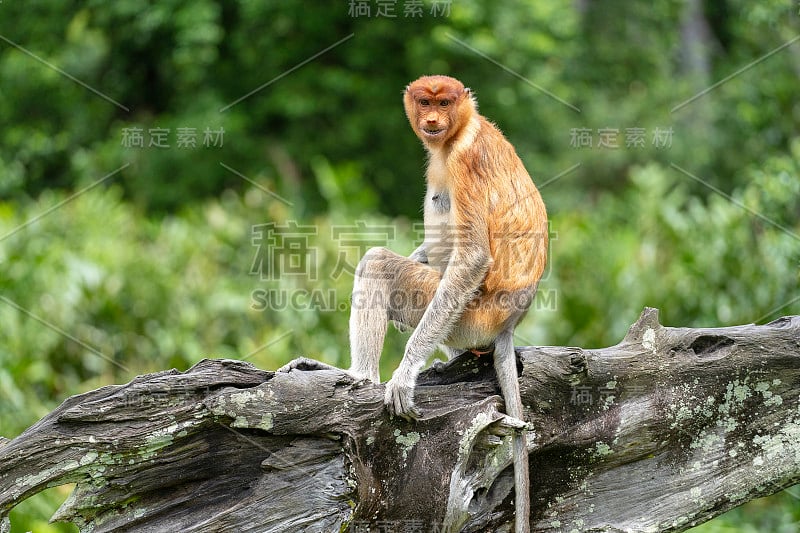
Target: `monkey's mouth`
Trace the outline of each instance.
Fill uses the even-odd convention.
[[[446,130],[443,128],[436,129],[432,128],[422,128],[426,135],[434,137],[440,135]]]

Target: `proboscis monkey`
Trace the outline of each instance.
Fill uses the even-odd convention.
[[[509,417],[523,419],[513,339],[514,328],[529,308],[546,263],[548,239],[547,213],[540,195],[512,145],[494,125],[478,113],[476,102],[470,90],[456,79],[444,76],[424,76],[411,83],[404,92],[404,106],[409,122],[429,153],[424,208],[425,241],[407,258],[384,248],[372,248],[360,261],[355,276],[350,324],[351,364],[349,374],[379,383],[379,362],[388,321],[415,328],[406,346],[402,361],[385,387],[385,402],[390,413],[412,420],[422,415],[414,402],[414,388],[418,374],[437,347],[442,347],[451,357],[469,349],[477,355],[493,350],[495,368]],[[529,532],[529,472],[525,433],[517,430],[513,438],[516,532]],[[281,370],[321,368],[327,366],[309,359],[299,359]]]

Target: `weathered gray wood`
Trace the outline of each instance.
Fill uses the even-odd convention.
[[[127,385],[106,387],[70,399],[14,440],[0,443],[0,523],[15,504],[51,485],[75,482],[78,487],[53,518],[73,521],[84,531],[259,531],[376,531],[506,531],[512,522],[512,484],[509,435],[514,429],[504,415],[489,356],[464,355],[447,364],[438,365],[421,375],[416,397],[425,417],[415,423],[389,419],[382,405],[382,386],[356,382],[336,371],[265,372],[237,360],[204,360],[185,373],[170,371],[138,377]],[[780,490],[800,481],[800,317],[785,317],[767,325],[706,329],[661,327],[655,309],[646,309],[620,345],[596,350],[562,347],[520,348],[522,398],[528,418],[533,531],[682,531],[747,500]]]

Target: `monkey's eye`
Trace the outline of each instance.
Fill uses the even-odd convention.
[[[431,102],[427,99],[422,99],[419,101],[420,105],[424,106],[428,106],[430,103]]]
[[[451,104],[449,100],[443,100],[440,102],[440,106],[442,107],[446,107]]]

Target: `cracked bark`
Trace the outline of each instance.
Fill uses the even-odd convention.
[[[108,386],[70,399],[11,442],[0,438],[0,517],[26,498],[50,486],[77,482],[75,490],[53,518],[75,522],[83,531],[259,531],[506,531],[513,522],[513,485],[508,426],[489,357],[466,354],[446,364],[435,365],[420,377],[416,398],[425,416],[415,424],[389,418],[382,405],[382,386],[355,382],[337,371],[313,371],[276,374],[234,360],[205,360],[183,373],[174,370],[138,377],[126,385]],[[719,328],[676,328],[659,326],[657,310],[647,308],[619,345],[607,348],[519,347],[521,389],[528,423],[533,531],[683,531],[746,501],[781,490],[800,481],[800,317],[785,317],[766,325]],[[8,529],[7,517],[0,519],[0,532]]]

